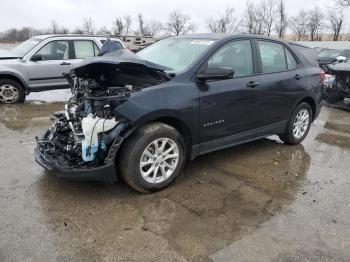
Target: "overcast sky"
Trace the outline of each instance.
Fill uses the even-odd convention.
[[[30,26],[37,28],[48,28],[51,20],[56,20],[60,26],[64,26],[70,29],[74,29],[80,26],[84,17],[92,17],[97,28],[104,26],[110,28],[113,20],[117,17],[129,14],[133,17],[133,26],[136,26],[136,18],[137,14],[142,13],[145,20],[158,19],[156,20],[166,21],[169,13],[174,9],[180,9],[185,13],[191,15],[192,19],[198,26],[197,32],[203,32],[206,30],[205,21],[208,17],[213,16],[218,12],[223,10],[228,6],[235,8],[237,16],[243,13],[246,4],[245,0],[238,1],[228,0],[204,1],[206,0],[177,0],[173,1],[159,0],[147,0],[143,1],[139,0],[0,0],[0,31],[15,27]],[[317,6],[325,10],[331,7],[332,0],[286,0],[286,9],[289,16],[294,14],[301,8],[308,9]],[[350,25],[347,23],[345,31],[349,31]],[[252,2],[259,2],[259,0],[252,0]]]

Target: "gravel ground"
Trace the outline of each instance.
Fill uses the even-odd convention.
[[[63,109],[63,102],[50,102],[64,99],[70,92],[61,91],[62,97],[53,92],[32,94],[24,105],[0,105],[0,164],[1,168],[0,195],[0,261],[223,261],[350,261],[350,113],[343,110],[324,107],[319,118],[315,121],[307,138],[300,146],[284,146],[275,136],[202,156],[188,163],[184,171],[174,184],[165,190],[149,195],[142,195],[133,191],[122,182],[112,185],[108,184],[70,181],[60,179],[42,169],[33,159],[34,137],[43,133],[49,127],[49,113]]]

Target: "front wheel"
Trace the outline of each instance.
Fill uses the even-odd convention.
[[[142,193],[148,193],[162,189],[168,186],[180,173],[186,158],[186,152],[184,140],[177,130],[170,126],[162,123],[150,123],[140,128],[125,142],[121,152],[119,162],[120,172],[125,182],[135,190]]]
[[[8,104],[21,103],[23,103],[25,99],[25,93],[24,89],[22,85],[16,81],[11,79],[0,79],[0,102]]]
[[[296,107],[288,122],[287,128],[284,134],[279,135],[280,139],[286,143],[287,144],[298,144],[302,142],[304,140],[308,133],[312,122],[312,110],[309,104],[305,102],[303,102]]]

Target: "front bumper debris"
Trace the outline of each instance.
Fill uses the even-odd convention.
[[[45,169],[53,172],[56,176],[61,177],[68,179],[80,180],[97,181],[112,183],[116,182],[117,180],[116,170],[114,162],[107,163],[101,166],[95,167],[90,167],[68,168],[64,168],[58,165],[52,161],[46,158],[40,151],[38,147],[34,151],[35,161]]]

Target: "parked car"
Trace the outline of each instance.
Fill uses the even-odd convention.
[[[312,122],[319,114],[321,104],[321,89],[324,73],[318,66],[317,61],[312,49],[279,40],[257,36],[243,35],[200,34],[166,38],[142,50],[136,55],[125,49],[119,50],[102,57],[88,59],[72,70],[70,76],[74,95],[67,103],[64,112],[57,112],[52,117],[52,126],[43,137],[36,139],[35,160],[46,169],[54,171],[58,176],[74,179],[83,179],[116,182],[118,173],[135,190],[146,193],[162,189],[167,186],[179,175],[186,160],[210,152],[276,134],[287,144],[299,144],[305,139]]]
[[[317,58],[320,66],[323,70],[328,71],[328,69],[327,65],[334,63],[340,62],[344,62],[346,60],[350,57],[350,49],[324,49],[317,53]]]
[[[350,58],[343,63],[333,64],[328,66],[329,70],[326,76],[326,80],[324,84],[323,93],[323,97],[327,102],[332,103],[342,102],[346,98],[350,98]]]
[[[20,103],[24,102],[26,95],[31,92],[35,92],[56,89],[69,88],[67,80],[63,75],[64,72],[68,72],[75,65],[79,63],[88,57],[97,56],[107,37],[67,35],[42,35],[33,37],[17,46],[9,51],[0,51],[0,102],[7,103]],[[111,39],[125,49],[125,44],[120,40],[116,38]]]

